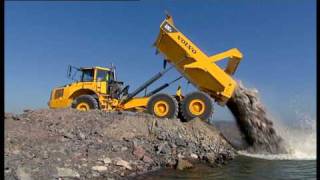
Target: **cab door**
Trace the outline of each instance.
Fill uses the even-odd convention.
[[[82,72],[82,79],[81,77],[82,87],[84,89],[90,89],[94,90],[96,89],[95,76],[94,78],[95,70],[93,69],[83,69]]]
[[[97,92],[104,94],[108,93],[107,92],[107,82],[105,81],[100,81],[99,83],[98,81],[96,85],[98,86],[96,86]]]
[[[96,69],[96,88],[97,92],[98,92],[102,94],[107,94],[108,77],[108,71],[99,69]]]

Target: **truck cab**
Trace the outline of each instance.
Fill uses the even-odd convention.
[[[78,68],[69,66],[68,71],[68,77],[72,79],[73,82],[62,87],[54,88],[51,93],[50,99],[48,103],[50,108],[60,108],[73,107],[80,110],[94,109],[99,108],[102,103],[99,101],[108,97],[116,98],[121,90],[122,82],[116,81],[115,68],[109,68],[97,66],[93,67],[86,67]],[[78,107],[78,103],[76,99],[82,96],[87,96],[90,102],[86,106]],[[73,77],[77,76],[77,78]]]

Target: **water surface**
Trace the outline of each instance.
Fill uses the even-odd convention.
[[[228,163],[228,164],[221,167],[210,167],[204,164],[197,165],[192,169],[182,171],[171,169],[162,169],[158,171],[152,172],[148,174],[137,177],[136,179],[141,179],[145,180],[158,179],[206,179],[210,180],[223,179],[229,179],[246,180],[250,179],[254,180],[263,179],[307,179],[316,179],[316,160],[269,160],[249,157],[243,156],[238,156],[233,160]]]

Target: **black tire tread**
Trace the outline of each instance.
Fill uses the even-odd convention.
[[[72,108],[76,108],[77,104],[81,102],[85,102],[89,103],[90,109],[99,109],[99,104],[96,98],[91,95],[80,95],[82,96],[77,96],[79,97],[75,98],[71,106]]]
[[[182,101],[180,106],[180,110],[182,118],[183,118],[182,121],[187,122],[191,120],[190,116],[185,111],[186,108],[185,107],[190,97],[192,99],[193,96],[202,95],[208,100],[211,105],[209,112],[207,109],[207,113],[206,116],[208,117],[202,120],[207,120],[211,117],[214,112],[214,110],[211,98],[208,94],[201,91],[194,91],[196,92],[192,92],[186,95],[185,97]]]
[[[152,96],[149,100],[147,105],[147,109],[150,114],[154,114],[151,112],[153,112],[153,108],[152,104],[155,99],[161,97],[161,96],[164,97],[171,98],[169,99],[173,102],[174,110],[174,114],[170,117],[167,118],[176,118],[178,117],[179,107],[178,100],[177,102],[176,98],[168,94],[164,93],[158,93],[160,94],[156,94]]]

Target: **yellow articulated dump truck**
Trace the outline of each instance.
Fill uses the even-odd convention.
[[[109,111],[132,111],[147,112],[161,118],[174,118],[178,117],[185,121],[198,117],[204,120],[209,119],[213,113],[213,100],[223,107],[231,97],[238,83],[231,77],[235,72],[242,57],[241,53],[238,49],[234,48],[224,52],[210,56],[208,56],[203,52],[175,27],[172,17],[167,15],[166,19],[160,24],[160,32],[154,45],[159,53],[163,54],[165,58],[164,69],[156,74],[131,93],[129,93],[129,85],[123,87],[123,82],[117,80],[114,66],[109,68],[101,67],[79,68],[69,66],[68,71],[69,77],[74,72],[80,72],[80,76],[79,80],[67,85],[53,89],[48,104],[50,108],[64,108],[71,107],[82,111],[86,111],[92,109],[99,109]],[[179,86],[175,95],[160,92],[181,78],[184,78],[195,86],[199,91],[192,92],[184,96]],[[136,96],[160,78],[171,69],[176,69],[182,76],[153,90],[140,97]],[[217,65],[217,62],[224,59],[228,60],[227,66],[223,69]],[[166,63],[170,63],[170,67],[166,68]]]

